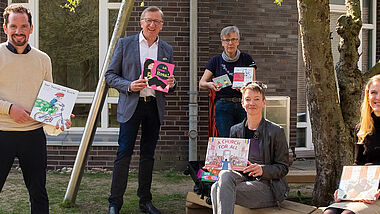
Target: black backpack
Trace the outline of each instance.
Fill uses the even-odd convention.
[[[200,168],[201,170],[204,165],[204,161],[189,161],[187,164],[187,168],[184,172],[185,175],[190,175],[195,184],[194,187],[194,192],[201,196],[201,200],[202,198],[203,200],[206,195],[206,203],[210,205],[212,204],[211,199],[210,193],[211,191],[211,187],[214,183],[215,182],[203,181],[197,176],[199,170]]]

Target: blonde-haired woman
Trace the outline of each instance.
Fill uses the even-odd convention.
[[[370,79],[366,85],[361,110],[360,128],[357,134],[358,140],[357,144],[355,146],[355,165],[380,165],[380,75],[376,75]],[[342,202],[336,199],[336,192],[334,196],[336,202],[328,207],[324,212],[324,214],[366,214],[373,214],[375,213],[380,214],[380,201],[378,199],[380,195],[380,188],[376,196],[376,200],[364,200],[360,202]]]

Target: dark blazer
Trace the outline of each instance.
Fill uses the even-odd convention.
[[[117,109],[117,121],[121,123],[127,122],[133,115],[136,109],[140,92],[128,92],[129,85],[134,81],[140,78],[142,66],[140,62],[139,37],[139,33],[137,35],[121,38],[118,41],[111,61],[105,76],[106,81],[109,86],[119,90],[119,97]],[[158,51],[157,60],[166,62],[173,63],[173,49],[169,44],[159,39],[158,44]],[[155,91],[156,99],[160,122],[162,125],[163,121],[163,117],[165,113],[165,94],[159,91]]]
[[[260,123],[257,129],[256,136],[258,137],[260,145],[260,152],[264,160],[264,164],[262,167],[263,171],[263,175],[257,179],[268,180],[270,184],[276,201],[280,202],[284,200],[288,196],[289,188],[285,178],[288,172],[289,162],[289,156],[288,145],[286,139],[285,133],[283,128],[263,118]],[[244,121],[231,127],[230,132],[230,137],[235,138],[245,138],[245,130],[246,118]]]

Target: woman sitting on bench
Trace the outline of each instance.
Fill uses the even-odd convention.
[[[205,168],[211,172],[218,175],[218,181],[211,187],[211,197],[214,214],[232,214],[234,211],[234,203],[249,208],[258,208],[269,207],[277,205],[287,197],[289,189],[285,177],[288,172],[288,146],[283,128],[263,118],[262,115],[266,102],[264,91],[266,87],[263,83],[253,82],[241,88],[242,96],[242,105],[247,113],[247,118],[242,122],[233,126],[230,131],[230,137],[235,138],[240,138],[251,139],[251,143],[249,149],[248,166],[241,172],[230,170],[221,170],[220,172],[212,168]]]
[[[355,146],[355,165],[380,165],[380,75],[376,75],[370,79],[366,85],[364,97],[362,102],[361,111],[360,128],[357,134],[358,138],[358,142]],[[363,200],[359,202],[340,202],[337,198],[337,190],[334,195],[335,203],[329,206],[324,212],[324,214],[364,214],[366,213],[371,214],[380,213],[380,201],[378,200]],[[375,197],[378,199],[380,195],[380,188]]]

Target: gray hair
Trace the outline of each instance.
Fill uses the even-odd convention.
[[[141,12],[141,16],[140,20],[143,20],[145,17],[146,12],[156,12],[158,11],[161,15],[162,20],[164,16],[164,15],[160,8],[159,8],[156,6],[150,6],[143,10],[142,14]]]
[[[224,36],[228,36],[231,33],[236,33],[238,37],[239,41],[240,40],[240,36],[239,29],[235,26],[228,26],[222,29],[220,34],[220,38],[223,39]]]

